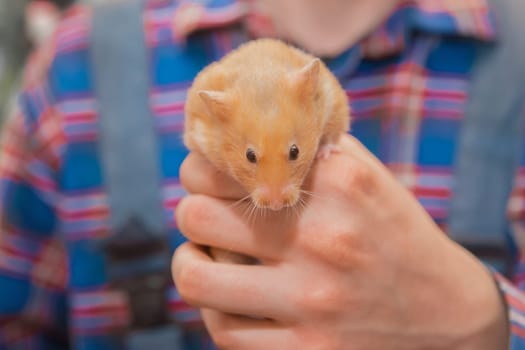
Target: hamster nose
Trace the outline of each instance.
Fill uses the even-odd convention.
[[[293,186],[289,185],[282,187],[261,187],[254,191],[253,196],[257,205],[261,207],[268,208],[277,211],[281,209],[286,206],[294,205],[297,200],[296,196],[294,194]]]

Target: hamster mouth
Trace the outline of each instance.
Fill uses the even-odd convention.
[[[283,208],[295,206],[300,199],[300,191],[297,190],[297,187],[292,184],[290,184],[283,186],[262,186],[254,190],[251,195],[252,201],[256,208],[267,209],[278,211],[283,209]]]
[[[252,202],[256,208],[265,209],[269,209],[274,211],[278,211],[284,208],[289,207],[294,207],[300,199],[294,196],[292,197],[272,199],[258,198],[252,196]]]

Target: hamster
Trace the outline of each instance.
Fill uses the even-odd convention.
[[[276,210],[293,206],[300,200],[301,187],[316,157],[326,157],[335,150],[339,136],[349,130],[350,112],[346,94],[337,80],[320,60],[300,50],[275,39],[261,39],[248,42],[225,56],[221,60],[206,67],[198,74],[188,92],[185,108],[184,144],[189,150],[201,153],[215,166],[235,179],[249,194],[255,207]]]

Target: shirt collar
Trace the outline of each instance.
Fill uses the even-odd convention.
[[[455,0],[421,0],[404,3],[375,31],[361,43],[362,53],[364,57],[382,57],[401,52],[407,45],[415,33],[421,33],[470,38],[482,41],[493,41],[496,37],[495,17],[486,0],[459,1]]]
[[[366,57],[381,57],[394,54],[403,50],[415,32],[421,32],[439,35],[445,35],[467,37],[483,41],[491,41],[495,39],[496,35],[495,19],[487,0],[471,0],[467,1],[449,0],[419,0],[405,3],[395,10],[385,23],[360,43],[362,54]],[[265,37],[274,36],[272,23],[257,4],[257,0],[149,0],[150,7],[169,4],[176,7],[172,20],[172,28],[176,39],[182,40],[190,34],[201,29],[219,27],[237,22],[246,24],[251,34],[257,37]]]

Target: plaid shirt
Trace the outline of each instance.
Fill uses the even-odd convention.
[[[9,119],[4,135],[0,163],[1,226],[0,239],[0,349],[115,349],[111,333],[130,323],[129,307],[122,292],[109,287],[102,258],[88,247],[91,240],[109,236],[109,206],[101,174],[97,143],[98,138],[97,109],[88,59],[91,9],[77,6],[68,12],[52,42],[32,59],[27,72],[18,112]],[[352,133],[386,164],[403,184],[412,191],[426,209],[445,230],[450,204],[454,154],[467,99],[468,72],[475,58],[474,43],[497,40],[497,32],[485,0],[424,0],[400,7],[382,26],[363,42],[339,56],[326,62],[348,92],[353,110]],[[248,11],[246,4],[232,0],[216,0],[204,2],[148,0],[143,14],[150,68],[150,104],[154,116],[162,162],[162,196],[171,249],[183,242],[173,217],[174,208],[184,193],[178,180],[178,168],[186,154],[180,138],[183,125],[183,107],[187,89],[198,71],[234,48],[245,32],[272,34],[271,24],[263,15]],[[500,276],[496,277],[509,306],[513,349],[525,349],[525,296],[519,289],[525,287],[525,275],[519,267],[512,283]],[[199,330],[198,313],[181,301],[174,287],[165,294],[172,317],[186,332],[184,349],[202,349],[212,346]],[[521,223],[525,215],[525,161],[516,178],[516,188],[510,200],[509,217],[515,227],[513,240],[519,248],[525,237]],[[191,60],[178,53],[190,47],[202,47]]]

